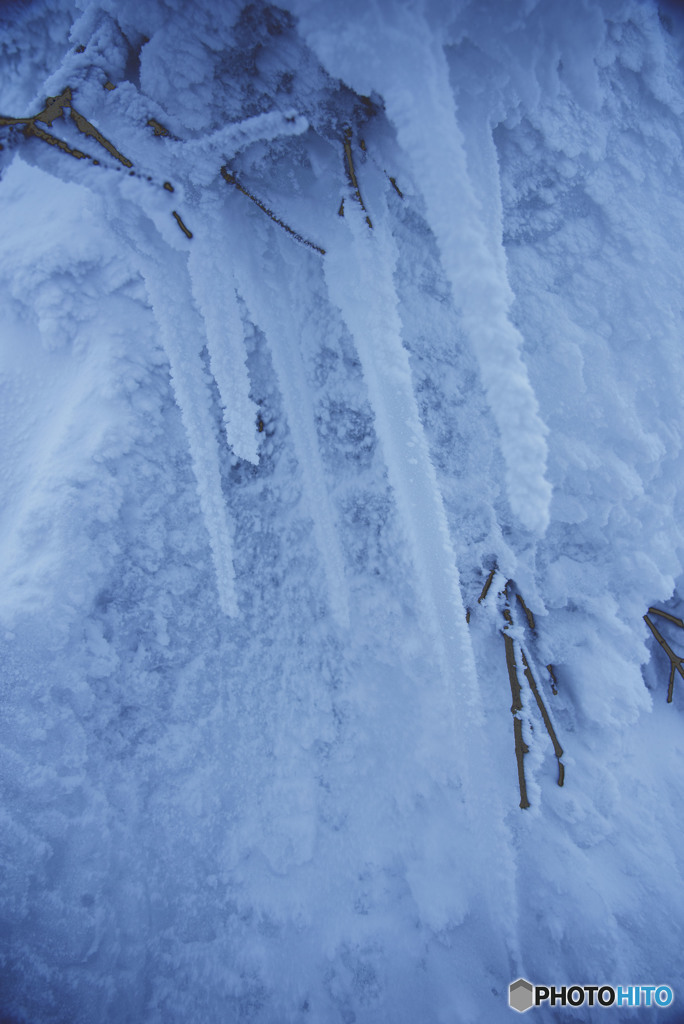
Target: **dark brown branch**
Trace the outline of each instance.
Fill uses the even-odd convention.
[[[147,126],[153,127],[155,137],[156,136],[161,136],[166,137],[170,135],[170,132],[164,126],[154,119],[150,118],[147,122]]]
[[[655,614],[664,618],[678,626],[680,628],[684,630],[684,623],[681,619],[674,616],[669,613],[650,606],[648,610],[650,614]]]
[[[124,165],[129,168],[133,166],[132,162],[124,156],[84,117],[71,106],[70,115],[78,130],[83,134],[94,139],[116,159]]]
[[[523,670],[535,698],[547,731],[551,739],[553,746],[555,755],[558,761],[559,769],[558,785],[562,787],[564,779],[564,767],[560,760],[563,754],[563,749],[558,740],[546,708],[527,660],[524,651],[522,651]]]
[[[522,710],[521,691],[516,669],[514,643],[512,637],[505,633],[502,633],[505,643],[506,659],[512,695],[511,711],[514,716],[514,727],[515,749],[517,764],[520,794],[520,807],[524,809],[530,806],[527,796],[526,784],[524,770],[524,755],[528,752],[528,748],[523,739],[522,732],[522,722],[517,713]]]
[[[675,670],[684,678],[684,670],[682,666],[684,658],[678,657],[649,618],[647,615],[642,616],[658,642],[667,654],[671,664],[671,669],[669,679],[667,702],[671,703],[673,699],[673,693]],[[671,617],[669,615],[665,615],[666,619]]]
[[[373,226],[361,194],[355,171],[351,146],[351,129],[346,129],[345,136],[344,148],[347,164],[347,170],[349,178],[354,190],[354,194],[362,209],[366,215],[366,221],[371,229]]]
[[[481,603],[486,597],[496,572],[496,564],[491,570],[484,585],[481,593],[478,599],[478,603]]]
[[[69,154],[78,159],[89,158],[89,154],[71,147],[66,142],[39,128],[34,122],[30,122],[25,129],[25,135],[28,137],[35,137]]]
[[[80,159],[89,155],[71,147],[65,142],[37,127],[36,122],[40,122],[52,128],[53,121],[63,116],[65,107],[70,109],[70,116],[79,132],[93,139],[125,166],[130,168],[134,164],[124,156],[84,117],[73,108],[71,88],[66,87],[58,97],[48,97],[44,109],[32,117],[20,118],[0,117],[0,126],[10,126],[20,124],[26,124],[25,134],[29,137],[33,136]]]
[[[399,196],[403,199],[404,197],[403,192],[399,188],[394,177],[389,176],[389,179],[394,189]]]
[[[279,218],[255,196],[240,184],[236,176],[230,173],[225,165],[221,169],[221,175],[227,183],[233,185],[243,194],[247,197],[272,220],[301,243],[318,252],[323,255],[326,254],[324,249],[309,241],[291,228]]]
[[[191,239],[193,237],[193,233],[186,227],[178,213],[176,211],[172,211],[172,214],[176,220],[179,226],[187,238]]]
[[[518,711],[522,710],[521,689],[517,674],[517,669],[515,659],[515,655],[514,642],[512,637],[506,633],[502,633],[504,638],[505,646],[506,661],[511,688],[512,698],[511,712],[514,714]]]
[[[523,739],[522,730],[522,720],[516,716],[514,719],[514,729],[515,749],[518,772],[520,795],[521,799],[519,805],[521,809],[529,808],[530,804],[527,796],[526,783],[524,772],[524,756],[529,750]]]
[[[534,616],[531,610],[527,606],[522,597],[518,592],[516,595],[517,599],[521,606],[524,612],[528,622],[530,629],[535,630],[536,626]]]
[[[63,108],[71,106],[71,90],[67,86],[60,95],[56,97],[48,97],[46,101],[46,107],[33,118],[46,124],[51,127],[54,120],[63,116]]]

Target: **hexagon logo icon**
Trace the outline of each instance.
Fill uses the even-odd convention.
[[[525,1012],[533,1006],[534,1002],[534,986],[525,979],[520,978],[509,985],[509,1006],[519,1012]]]

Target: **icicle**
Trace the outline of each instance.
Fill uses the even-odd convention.
[[[512,509],[525,526],[541,534],[548,524],[551,487],[545,478],[547,429],[539,416],[538,406],[521,354],[524,339],[509,318],[511,294],[500,253],[492,252],[468,171],[462,133],[459,127],[446,61],[441,46],[416,30],[411,36],[411,59],[401,63],[402,79],[391,79],[384,94],[387,112],[396,126],[398,140],[410,159],[425,200],[429,221],[440,248],[442,261],[463,316],[464,327],[475,352],[493,416],[499,430],[506,467],[507,488]]]
[[[299,251],[286,236],[282,237],[265,225],[270,234],[268,255],[260,260],[253,255],[255,244],[247,245],[234,260],[234,270],[239,290],[255,323],[265,334],[278,380],[284,407],[302,477],[307,505],[311,512],[315,537],[325,572],[331,611],[337,623],[343,628],[349,627],[349,600],[345,577],[344,559],[339,541],[334,510],[325,480],[325,474],[316,440],[316,430],[308,383],[305,378],[300,352],[303,341],[318,329],[311,319],[307,305],[313,274],[317,273],[318,257]],[[253,233],[253,228],[236,205],[233,215],[236,219],[235,236],[243,237]]]
[[[324,266],[331,301],[339,308],[356,344],[375,417],[375,427],[382,445],[391,485],[394,491],[419,583],[416,590],[422,601],[426,631],[433,637],[443,680],[448,680],[452,714],[457,694],[459,715],[467,707],[469,721],[479,720],[480,710],[475,662],[465,616],[457,566],[441,494],[417,407],[408,355],[402,343],[402,330],[393,278],[396,257],[395,244],[379,209],[374,208],[374,232],[358,217],[344,218],[355,238],[342,235],[331,245]]]
[[[479,366],[491,412],[500,434],[509,500],[514,513],[527,528],[541,535],[548,526],[551,488],[545,477],[547,449],[546,432],[522,357],[523,338],[508,316],[513,296],[505,273],[505,258],[500,239],[493,243],[492,224],[484,222],[468,166],[441,37],[432,33],[424,17],[407,5],[394,6],[390,32],[378,6],[359,8],[354,39],[346,32],[345,16],[326,11],[325,18],[310,0],[294,0],[300,27],[328,71],[339,76],[360,94],[379,93],[425,201],[428,222],[438,242],[443,265]],[[499,196],[493,195],[490,200],[498,206]]]
[[[375,418],[375,424],[417,579],[416,593],[428,640],[432,642],[440,679],[426,678],[422,698],[445,730],[433,727],[431,737],[435,761],[463,794],[464,806],[458,827],[478,836],[476,856],[465,855],[461,867],[466,876],[487,878],[488,893],[477,896],[477,915],[499,921],[505,908],[500,940],[519,959],[514,884],[515,867],[497,779],[492,771],[493,755],[486,731],[486,713],[483,707],[471,637],[461,593],[459,574],[441,491],[419,415],[408,354],[402,342],[399,303],[393,277],[397,251],[382,198],[388,186],[378,170],[374,175],[367,163],[363,183],[373,215],[373,231],[364,223],[362,211],[350,209],[348,217],[336,219],[323,265],[331,301],[337,305],[355,341]],[[478,798],[486,791],[486,807]]]
[[[131,217],[130,206],[126,233],[137,254],[138,264],[143,275],[154,314],[159,326],[161,339],[169,360],[173,388],[187,434],[200,504],[213,555],[220,609],[228,616],[237,616],[239,612],[232,557],[232,532],[222,491],[219,461],[215,440],[209,393],[205,381],[201,353],[204,343],[201,321],[193,304],[186,255],[163,242],[159,236],[153,237],[151,224],[146,231],[142,226],[144,219],[136,210]]]
[[[204,214],[188,258],[193,294],[204,320],[211,369],[221,396],[227,440],[236,456],[258,465],[259,458],[256,428],[258,409],[250,397],[250,382],[246,362],[247,355],[243,339],[243,327],[237,304],[229,247],[225,239],[225,233],[216,229],[216,218]]]

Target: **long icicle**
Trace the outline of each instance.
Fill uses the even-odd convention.
[[[301,471],[306,500],[312,518],[314,534],[325,574],[330,608],[335,621],[343,630],[349,627],[350,613],[344,558],[340,543],[333,500],[329,490],[318,444],[314,414],[301,355],[302,345],[316,340],[317,325],[308,312],[304,299],[317,265],[308,254],[291,252],[291,246],[264,223],[263,227],[270,233],[268,260],[261,260],[255,256],[256,245],[232,258],[232,266],[239,293],[246,304],[252,321],[263,331],[271,354],[296,455]],[[232,225],[236,233],[246,235],[250,228],[243,211],[235,208],[230,215],[236,218]]]
[[[524,341],[509,315],[513,294],[505,274],[505,258],[500,240],[493,251],[468,168],[464,140],[455,105],[447,61],[441,46],[437,45],[425,18],[407,8],[401,15],[403,25],[392,34],[391,53],[378,55],[375,71],[388,115],[396,128],[398,142],[410,160],[425,201],[428,222],[439,245],[443,265],[456,303],[460,306],[465,330],[477,359],[492,415],[497,425],[506,468],[506,483],[511,507],[523,525],[541,535],[549,522],[551,487],[546,478],[546,430],[522,355]],[[421,113],[425,105],[431,110],[429,119]]]
[[[417,599],[426,632],[433,638],[434,650],[451,707],[450,714],[462,717],[464,727],[478,723],[483,718],[475,661],[461,593],[458,568],[442,496],[416,400],[408,353],[403,344],[399,302],[393,275],[398,253],[388,222],[388,212],[378,203],[373,211],[374,232],[370,232],[358,213],[337,222],[334,242],[323,265],[331,301],[339,308],[358,352],[382,450],[417,579]],[[385,181],[377,175],[365,183],[371,195],[384,195]]]
[[[126,231],[145,282],[152,308],[170,364],[171,381],[187,435],[200,505],[212,552],[220,609],[228,616],[238,616],[239,610],[233,563],[233,534],[221,485],[221,475],[210,396],[206,383],[201,351],[204,341],[201,321],[193,303],[186,254],[165,244],[146,219],[131,203],[123,210],[127,216]]]

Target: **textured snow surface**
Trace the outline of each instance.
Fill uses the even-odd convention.
[[[670,1010],[535,1010],[539,1020],[684,1020],[683,928],[684,678],[666,703],[669,662],[642,618],[651,605],[681,617],[684,504],[684,18],[678,5],[632,0],[283,1],[283,7],[203,0],[36,0],[0,9],[0,116],[26,119],[71,88],[61,116],[35,126],[61,145],[0,125],[0,1012],[1,1024],[493,1024],[511,1019],[507,985],[521,975],[538,984],[671,984],[676,998]],[[528,807],[522,810],[503,627],[516,658]],[[564,782],[521,658],[524,653],[563,752]],[[673,651],[684,652],[684,630],[651,614]],[[79,131],[74,109],[108,144]]]

